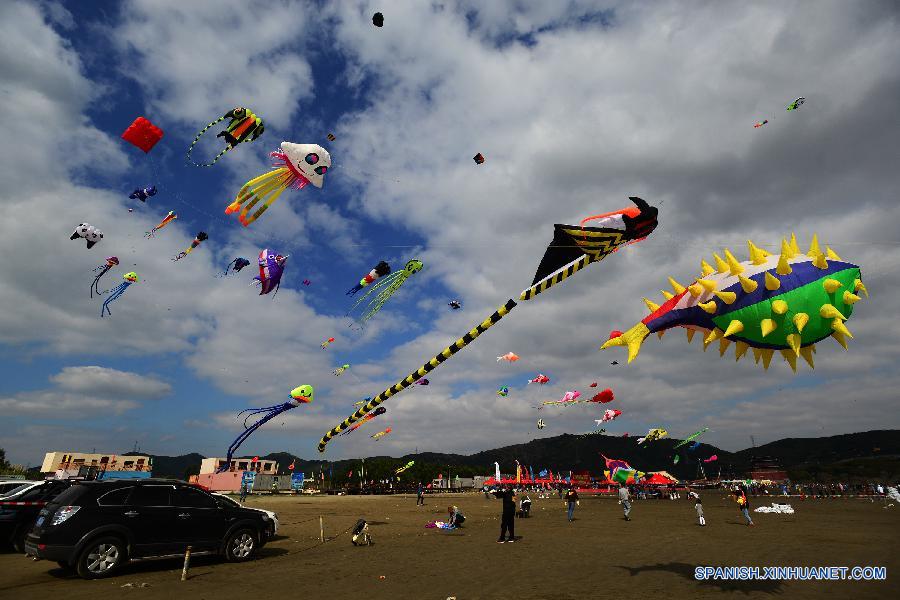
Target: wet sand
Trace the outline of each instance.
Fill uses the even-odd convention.
[[[68,600],[129,597],[161,600],[253,598],[332,598],[470,600],[483,599],[692,598],[900,598],[900,507],[859,499],[809,500],[789,499],[797,514],[752,514],[757,526],[747,527],[734,502],[717,492],[702,495],[708,526],[699,528],[692,503],[684,499],[635,501],[630,522],[623,520],[621,508],[612,498],[583,498],[569,524],[563,500],[533,498],[532,519],[516,519],[516,544],[498,544],[500,501],[471,494],[427,497],[425,507],[415,507],[415,496],[319,497],[251,497],[247,505],[276,510],[280,521],[279,536],[262,549],[258,558],[243,564],[228,564],[215,557],[194,557],[188,582],[180,582],[181,558],[132,563],[112,578],[87,582],[47,561],[37,561],[9,552],[0,554],[0,598],[64,598]],[[696,581],[693,570],[698,566],[886,566],[887,581]],[[467,518],[463,529],[447,532],[423,527],[430,520],[445,520],[448,503],[458,505]],[[368,520],[375,546],[354,548],[347,532],[360,516]],[[319,515],[324,516],[326,543],[319,543]],[[750,499],[754,509],[774,499]],[[149,583],[149,587],[121,588],[127,583]]]

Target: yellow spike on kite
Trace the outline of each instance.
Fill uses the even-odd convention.
[[[837,318],[842,320],[846,320],[846,317],[831,304],[824,304],[820,309],[819,313],[822,318]]]
[[[738,275],[739,280],[742,288],[745,293],[751,293],[755,291],[758,286],[757,282],[742,275]]]
[[[740,263],[727,248],[723,251],[729,267],[729,271],[731,275],[737,275],[744,272],[744,266],[740,264]]]
[[[817,254],[812,262],[813,266],[818,268],[824,270],[828,268],[828,264],[825,255],[821,253]]]
[[[861,297],[848,291],[844,291],[842,298],[844,305],[852,305],[861,300]]]
[[[793,318],[792,321],[796,328],[798,332],[802,332],[803,329],[809,321],[809,315],[805,313],[796,313]]]
[[[739,320],[733,318],[724,332],[723,337],[727,337],[736,333],[741,333],[744,329],[744,324]]]
[[[761,333],[763,338],[770,334],[771,332],[775,330],[777,326],[773,319],[766,319],[760,320]]]
[[[789,244],[786,239],[782,239],[781,250],[781,255],[786,257],[787,259],[791,259],[795,258],[796,254]]]
[[[797,369],[797,356],[790,350],[784,349],[780,351],[785,360],[789,363],[791,367],[793,372],[796,373]]]
[[[659,305],[653,302],[646,298],[642,298],[647,307],[651,312],[652,313],[658,310],[660,307]]]
[[[712,342],[721,337],[723,332],[720,328],[714,328],[704,340],[704,344],[707,345]]]
[[[814,350],[812,346],[800,347],[800,355],[807,363],[813,370],[815,367],[813,357]]]
[[[841,319],[835,318],[832,322],[831,326],[833,330],[841,333],[842,335],[853,339],[853,335],[847,328],[844,324]]]
[[[731,343],[731,340],[728,339],[724,337],[719,340],[719,353],[721,358],[725,353],[728,347]]]
[[[673,288],[677,294],[681,294],[687,289],[671,277],[669,277],[668,280],[670,284]]]
[[[792,273],[792,269],[788,263],[788,256],[782,253],[779,258],[776,268],[776,273],[779,275],[788,275]]]
[[[714,253],[714,261],[716,264],[716,269],[718,273],[725,273],[729,271],[728,265],[718,254]]]
[[[703,287],[706,291],[711,292],[715,291],[717,287],[716,281],[704,279],[697,279],[696,283]]]
[[[749,258],[753,265],[760,265],[765,264],[766,260],[765,254],[750,240],[748,240],[748,248]]]
[[[767,370],[769,367],[774,351],[773,349],[761,349],[761,352],[764,369]]]
[[[808,252],[806,253],[808,257],[815,258],[822,253],[819,244],[817,234],[814,233],[812,238]]]
[[[726,304],[729,305],[733,304],[736,300],[737,296],[735,292],[723,292],[715,291],[712,293]]]
[[[693,297],[698,297],[704,292],[703,287],[697,283],[688,286],[687,288],[690,293]]]
[[[837,331],[833,331],[832,336],[842,346],[844,350],[847,350],[848,348],[846,340],[844,336],[841,332]]]
[[[865,286],[860,279],[854,279],[854,291],[862,291],[868,299],[869,294]]]
[[[767,270],[765,273],[765,286],[767,290],[772,291],[779,289],[781,284],[779,280],[769,272]]]
[[[693,338],[696,333],[696,329],[686,328],[686,332],[688,343],[691,343]]]
[[[802,252],[797,241],[796,235],[792,232],[790,240],[790,245],[793,252],[798,255],[803,253]]]
[[[717,306],[714,301],[710,301],[705,303],[699,303],[698,305],[701,309],[710,314],[715,314],[717,310]]]
[[[715,273],[715,269],[708,263],[704,260],[701,260],[701,272],[703,277],[705,277],[714,273]]]
[[[826,255],[828,259],[833,260],[839,261],[843,261],[843,259],[835,252],[828,246],[826,246]]]
[[[735,347],[735,358],[736,362],[745,354],[750,347],[747,343],[737,340]]]
[[[790,334],[786,336],[787,342],[794,352],[795,356],[799,356],[801,344],[801,336],[798,334]]]
[[[661,290],[661,292],[665,299],[668,300],[672,299],[674,296],[673,294],[667,291],[663,290]]]
[[[755,364],[759,364],[762,354],[762,353],[761,349],[755,347],[751,347],[751,350],[754,357]]]
[[[828,278],[823,282],[823,286],[827,293],[834,294],[839,288],[843,286],[842,282],[832,278]]]
[[[772,310],[775,314],[782,315],[786,313],[788,309],[788,305],[785,300],[777,299],[771,302]]]

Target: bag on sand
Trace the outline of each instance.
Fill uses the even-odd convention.
[[[354,527],[352,531],[352,543],[356,546],[366,546],[372,544],[371,536],[368,533],[368,523],[363,519],[359,519]]]

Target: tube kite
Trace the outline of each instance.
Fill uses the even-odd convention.
[[[311,183],[314,187],[322,188],[325,174],[331,165],[331,157],[325,149],[315,144],[297,144],[283,141],[279,150],[269,153],[276,168],[247,182],[240,190],[234,202],[226,208],[225,215],[240,211],[239,220],[246,227],[260,217],[278,198],[284,190],[290,187],[300,189]],[[249,211],[262,200],[264,204],[249,217]]]
[[[670,277],[675,294],[663,292],[667,299],[661,306],[645,299],[651,314],[622,335],[608,340],[600,349],[622,345],[628,348],[628,363],[637,358],[642,343],[649,334],[680,326],[686,328],[689,343],[698,330],[704,333],[704,348],[718,339],[721,357],[732,342],[736,342],[735,356],[738,360],[751,348],[757,364],[761,359],[766,370],[776,349],[796,373],[797,357],[802,357],[813,368],[814,344],[831,336],[846,349],[846,338],[854,337],[843,323],[852,315],[854,304],[861,299],[856,293],[868,294],[858,266],[843,260],[828,246],[823,253],[814,234],[807,254],[801,253],[794,235],[789,242],[783,238],[780,256],[772,255],[749,242],[750,261],[740,262],[726,248],[724,260],[714,253],[716,268],[701,260],[702,277],[686,288]]]
[[[233,456],[242,443],[254,432],[268,421],[280,414],[303,404],[310,404],[314,398],[314,390],[312,386],[304,384],[293,389],[289,394],[290,400],[284,403],[267,407],[247,409],[241,412],[238,416],[245,414],[244,423],[244,429],[228,448],[225,464],[216,472],[223,472],[228,470]],[[254,416],[262,416],[248,426],[247,420]]]
[[[538,268],[532,285],[520,293],[519,301],[528,301],[552,287],[566,280],[588,265],[602,260],[622,246],[648,236],[656,228],[658,210],[637,197],[629,197],[637,208],[628,208],[618,211],[598,227],[585,227],[556,224],[553,240],[547,248]],[[324,452],[328,442],[392,396],[405,389],[460,351],[508,314],[518,303],[510,298],[479,324],[404,378],[380,393],[324,435],[318,445],[318,451]]]
[[[362,314],[357,320],[362,325],[375,315],[388,300],[403,284],[408,278],[417,273],[423,268],[423,263],[416,258],[407,262],[403,270],[394,272],[384,276],[382,280],[372,286],[351,308],[348,315],[371,296]]]
[[[382,431],[376,433],[371,436],[370,437],[376,441],[388,434],[392,432],[392,428],[388,427],[388,428]]]
[[[191,143],[187,153],[187,161],[196,166],[210,167],[214,164],[226,153],[241,143],[254,141],[264,133],[264,124],[262,119],[256,115],[249,109],[241,107],[236,107],[226,113],[221,117],[210,123],[199,132]],[[230,121],[224,130],[215,137],[223,137],[228,145],[208,163],[202,164],[194,163],[191,157],[194,146],[208,129],[228,118]]]
[[[409,461],[407,464],[399,468],[395,471],[395,475],[401,474],[410,468],[415,464],[415,461]]]
[[[113,266],[117,266],[119,263],[118,257],[112,256],[106,258],[106,263],[95,268],[93,271],[98,273],[94,278],[91,287],[91,299],[93,294],[96,290],[98,297],[101,293],[99,289],[99,281]]]
[[[327,348],[330,343],[334,342],[335,338],[334,337],[330,337],[320,345],[323,350]]]
[[[75,240],[79,238],[84,238],[86,241],[86,246],[89,250],[96,244],[100,242],[103,238],[103,233],[98,229],[88,223],[80,223],[71,235],[69,240]]]
[[[391,267],[386,261],[380,261],[377,265],[354,286],[347,291],[346,295],[354,296],[359,291],[380,278],[391,273]]]
[[[156,226],[150,231],[145,233],[145,237],[150,238],[154,236],[156,232],[164,227],[176,219],[177,219],[177,214],[173,211],[169,211],[166,217]]]
[[[139,281],[138,275],[134,272],[130,272],[123,275],[124,281],[110,291],[110,294],[103,303],[101,310],[101,317],[105,317],[105,313],[111,316],[111,312],[108,306],[110,303],[119,298],[130,285]]]
[[[370,421],[376,417],[386,412],[386,408],[382,406],[377,408],[376,410],[366,416],[343,433],[342,435],[348,434],[363,426]]]
[[[264,295],[269,293],[274,290],[276,295],[279,287],[287,257],[279,254],[276,254],[274,250],[264,249],[260,252],[258,259],[259,267],[259,275],[254,278],[254,282],[259,282],[260,288],[260,295]]]
[[[805,97],[799,97],[789,104],[786,110],[788,111],[792,111],[797,109],[805,103]]]
[[[332,374],[336,376],[340,376],[343,372],[351,368],[351,364],[345,364],[337,368],[332,371]]]
[[[768,123],[768,121],[767,119],[760,122],[757,122],[754,126],[754,128],[760,128]]]
[[[177,255],[171,260],[177,261],[183,258],[193,251],[193,249],[200,245],[199,244],[208,239],[208,235],[204,232],[200,231],[192,242],[191,246]]]
[[[691,443],[695,439],[710,429],[708,427],[704,427],[704,428],[690,435],[680,442],[675,445],[672,450],[677,449],[683,446]]]

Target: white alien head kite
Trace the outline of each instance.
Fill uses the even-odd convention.
[[[289,142],[282,142],[278,151],[269,154],[274,163],[274,169],[247,182],[240,190],[235,200],[226,209],[225,213],[230,214],[239,210],[239,220],[245,227],[256,220],[270,205],[276,201],[283,191],[289,187],[300,189],[311,183],[315,188],[322,188],[325,174],[331,166],[331,155],[323,148],[315,144],[297,144]],[[264,204],[249,217],[248,212],[262,200]]]

